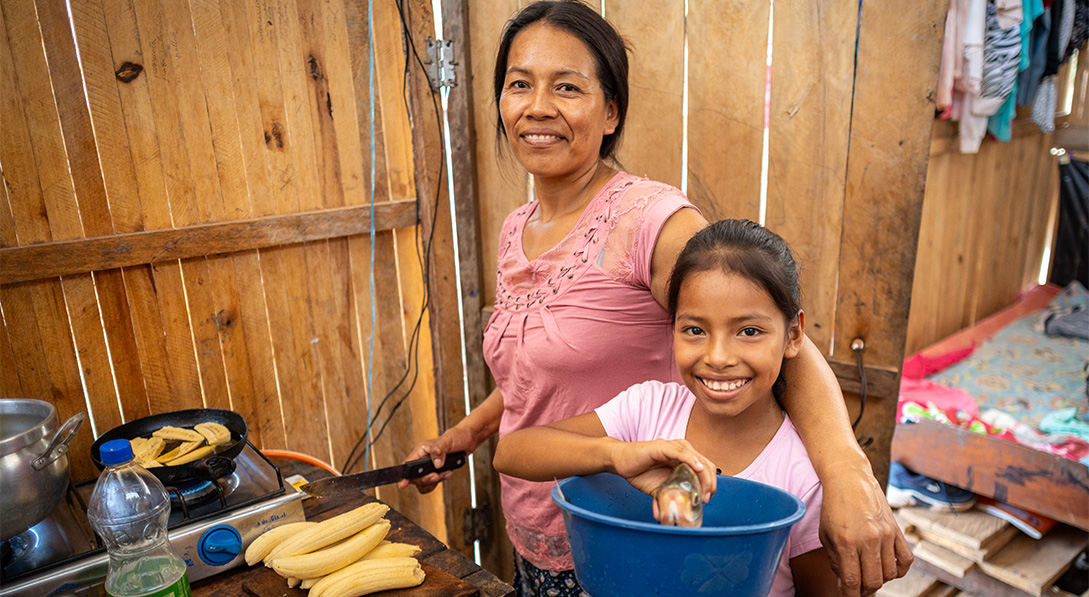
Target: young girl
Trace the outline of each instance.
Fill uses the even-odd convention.
[[[676,360],[684,385],[654,381],[636,384],[591,413],[511,433],[500,440],[492,463],[499,472],[531,481],[545,482],[569,476],[609,472],[621,475],[640,490],[651,495],[681,461],[689,464],[698,473],[706,502],[714,492],[716,467],[724,474],[771,484],[795,495],[807,505],[806,515],[793,527],[772,587],[771,595],[838,595],[836,579],[818,535],[822,489],[798,434],[776,399],[784,389],[780,373],[784,360],[797,355],[804,335],[804,315],[800,308],[797,269],[789,248],[779,236],[748,220],[722,220],[707,227],[688,241],[671,274],[668,295]]]

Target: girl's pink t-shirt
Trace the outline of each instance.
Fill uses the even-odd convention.
[[[650,291],[651,255],[664,222],[679,209],[694,208],[678,189],[620,171],[592,198],[572,232],[555,247],[533,260],[526,259],[521,241],[525,224],[538,205],[532,201],[508,215],[499,236],[496,308],[484,331],[484,355],[505,403],[499,431],[500,438],[517,429],[546,424],[591,411],[633,384],[650,379],[679,380],[672,351],[671,327],[667,311],[655,301]],[[568,570],[573,567],[560,511],[550,500],[551,483],[535,483],[502,475],[501,479],[503,508],[510,540],[521,555],[534,565],[545,570]]]
[[[806,513],[791,529],[786,548],[778,565],[770,596],[793,596],[795,589],[789,559],[820,548],[819,523],[822,494],[821,486],[802,441],[785,412],[783,423],[764,449],[749,466],[734,476],[775,486],[798,497],[806,506]],[[684,439],[693,406],[697,399],[684,384],[648,381],[632,386],[595,411],[609,436],[627,442],[661,439]]]

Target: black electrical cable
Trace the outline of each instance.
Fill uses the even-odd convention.
[[[860,397],[860,410],[857,417],[852,424],[852,429],[856,430],[863,416],[865,409],[868,390],[868,386],[863,358],[864,343],[859,337],[852,342],[851,349],[855,352],[859,374],[860,384],[859,399]],[[870,446],[874,440],[873,436],[866,435],[856,438],[860,446],[864,450]]]
[[[377,421],[383,408],[405,382],[411,371],[412,379],[404,393],[393,405],[375,436],[371,440],[369,445],[373,446],[380,437],[396,412],[412,392],[418,379],[419,341],[423,317],[430,305],[429,278],[432,249],[437,219],[438,207],[441,197],[441,182],[445,168],[445,149],[440,154],[439,167],[433,208],[431,229],[420,253],[421,243],[417,242],[417,257],[422,269],[424,299],[409,342],[409,360],[405,372],[395,386],[387,393],[373,413],[364,432],[356,442],[349,454],[343,474],[349,474],[364,453],[356,453]],[[402,0],[396,0],[396,4],[401,22],[402,30],[415,61],[426,75],[427,70],[417,50],[405,17]],[[402,97],[405,104],[406,112],[410,111],[407,87],[407,82],[410,71],[410,59],[407,48],[405,54],[405,67],[402,84]],[[440,147],[445,147],[441,110],[433,93],[431,98],[438,127]]]

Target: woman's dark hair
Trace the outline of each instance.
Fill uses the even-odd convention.
[[[693,236],[679,255],[670,277],[668,293],[668,309],[672,321],[676,320],[678,296],[683,282],[693,274],[708,271],[720,271],[737,274],[761,286],[770,296],[788,323],[793,322],[801,310],[799,277],[795,260],[786,242],[778,235],[752,221],[731,219],[714,222]],[[774,397],[779,401],[785,388],[785,379],[781,373],[773,388]]]
[[[499,107],[508,65],[508,58],[513,40],[523,29],[538,22],[548,24],[569,33],[582,41],[593,55],[596,65],[596,75],[602,86],[606,102],[615,101],[617,107],[618,123],[614,132],[604,136],[599,153],[600,159],[614,158],[624,126],[629,99],[627,46],[617,32],[600,14],[578,0],[545,0],[533,3],[521,11],[506,24],[500,40],[494,72],[494,98],[497,116],[497,142],[502,143],[506,136]]]

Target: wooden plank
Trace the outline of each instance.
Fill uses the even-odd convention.
[[[1056,129],[1054,136],[1053,145],[1071,151],[1089,152],[1089,127],[1083,124],[1079,125],[1075,124]]]
[[[236,95],[245,99],[248,110],[238,109],[239,122],[249,122],[247,141],[252,139],[254,124],[247,117],[255,106],[260,117],[260,133],[265,145],[261,149],[245,146],[255,159],[246,161],[256,166],[248,169],[248,180],[259,187],[266,187],[267,195],[250,195],[254,216],[297,212],[295,164],[290,153],[292,138],[287,123],[278,57],[279,25],[286,11],[276,3],[262,1],[229,7],[221,3],[222,10],[232,12],[234,27],[248,30],[248,37],[234,46],[232,53],[241,64],[231,71],[244,78],[242,83],[236,83]],[[306,450],[299,443],[307,431],[286,405],[300,403],[308,376],[294,339],[293,312],[287,295],[298,282],[284,276],[285,271],[305,271],[299,245],[261,250],[259,263],[265,287],[265,299],[278,388],[276,396],[264,395],[261,407],[276,412],[282,429],[274,439],[266,437],[265,446]],[[277,429],[276,421],[269,420],[270,431]],[[267,169],[267,182],[260,169]],[[282,437],[283,444],[273,443]],[[251,96],[256,94],[256,106]]]
[[[963,512],[940,512],[921,507],[899,508],[898,514],[901,518],[921,531],[940,535],[967,547],[979,549],[988,544],[1003,533],[1011,525],[1002,519],[978,510],[970,510]]]
[[[901,526],[909,543],[914,544],[925,541],[960,556],[977,563],[985,560],[1020,533],[1018,529],[1010,525],[1001,532],[990,539],[987,544],[978,549],[967,546],[943,533],[915,527],[902,522]],[[895,512],[893,516],[898,516]]]
[[[144,229],[144,221],[129,140],[125,128],[123,111],[115,84],[114,65],[101,6],[88,2],[71,4],[72,26],[78,36],[80,63],[92,119],[99,163],[103,165],[101,173],[110,207],[110,214],[115,232],[131,232]],[[124,405],[126,418],[131,419],[149,413],[152,400],[162,403],[171,395],[172,387],[160,312],[150,268],[128,268],[122,272],[136,345],[136,351],[149,406],[134,404]],[[123,397],[132,390],[120,390]]]
[[[237,2],[221,1],[219,6],[234,101],[231,110],[220,108],[212,110],[212,120],[217,140],[231,139],[237,127],[247,194],[243,197],[226,192],[224,199],[230,213],[236,213],[241,217],[250,217],[258,213],[270,213],[267,205],[288,181],[274,185],[270,179],[269,139],[276,143],[263,121],[266,108],[261,99],[254,64],[255,45],[247,6]],[[262,273],[262,261],[279,259],[278,251],[262,251],[235,255],[234,262],[237,277],[244,287],[262,288],[262,293],[240,294],[240,313],[246,351],[250,357],[250,376],[253,392],[248,397],[243,390],[238,399],[244,409],[252,412],[259,428],[261,447],[285,447],[287,443],[280,403],[280,385],[277,373],[278,358],[274,356],[269,313],[263,290],[266,286]],[[212,58],[215,87],[221,85],[222,67]],[[229,360],[237,353],[228,348],[225,353]],[[270,280],[267,287],[277,287],[279,282]],[[234,334],[227,331],[228,342],[233,342]],[[214,24],[214,17],[206,21]]]
[[[911,569],[917,569],[921,572],[934,576],[944,583],[956,587],[962,591],[961,595],[970,595],[992,597],[1029,597],[1031,594],[1006,584],[988,575],[977,568],[967,572],[964,578],[959,578],[924,560],[916,558]]]
[[[465,372],[470,408],[475,408],[487,398],[490,390],[486,364],[483,357],[483,330],[485,322],[481,316],[481,309],[487,297],[482,296],[485,286],[484,278],[490,276],[493,266],[482,261],[480,221],[478,206],[480,202],[474,159],[479,153],[479,144],[492,144],[494,135],[478,137],[474,128],[474,110],[478,100],[489,95],[476,95],[477,89],[473,82],[473,61],[485,62],[495,57],[491,53],[481,56],[473,56],[474,44],[470,5],[465,0],[443,0],[443,39],[462,40],[453,46],[456,80],[462,82],[451,90],[448,97],[448,115],[452,161],[449,166],[453,180],[453,199],[455,212],[462,301],[461,306],[465,360]],[[474,479],[465,474],[454,477],[444,484],[445,509],[456,516],[472,507],[471,484],[475,485],[478,496],[478,505],[491,504],[489,513],[491,529],[503,529],[503,520],[497,499],[488,499],[498,489],[499,479],[491,464],[490,452],[478,449],[474,455]],[[504,564],[510,562],[512,549],[504,533],[495,532],[480,542],[480,560],[484,567],[511,579],[514,573],[505,571]],[[464,413],[464,406],[459,413],[455,407],[447,416],[447,427],[457,422]]]
[[[1040,596],[1069,568],[1073,561],[1089,544],[1089,537],[1085,532],[1065,525],[1061,525],[1052,530],[1039,540],[1023,535],[1018,536],[989,560],[979,563],[980,568],[989,575],[1031,594]]]
[[[47,212],[37,216],[47,219],[50,237],[30,238],[26,240],[68,239],[82,236],[83,228],[68,163],[42,39],[33,4],[7,2],[3,7],[17,89],[22,101],[22,114],[30,141],[24,148],[33,151],[35,170],[24,173],[13,173],[12,177],[26,176],[24,184],[33,184],[31,177],[36,177]],[[75,359],[90,406],[89,416],[96,418],[96,425],[108,430],[122,422],[93,279],[89,274],[65,278],[61,282],[65,309],[57,326],[70,327],[76,349]],[[87,214],[90,221],[95,214]]]
[[[373,387],[372,408],[375,427],[372,433],[372,466],[382,466],[399,462],[420,441],[437,433],[430,345],[423,344],[430,328],[425,316],[421,319],[420,303],[424,290],[420,260],[423,253],[418,238],[419,228],[395,231],[388,239],[377,238],[382,249],[375,257],[387,254],[390,265],[375,272],[377,289],[400,287],[400,301],[379,289],[377,309],[380,324],[376,331],[386,352],[382,356],[387,369],[388,388]],[[391,3],[377,3],[373,7],[376,80],[382,119],[382,141],[386,176],[384,192],[394,197],[409,192],[416,196],[411,134],[407,109],[413,93],[403,81],[405,65],[402,53],[408,49],[397,6]],[[442,496],[438,491],[425,495],[400,491],[391,487],[376,492],[400,511],[415,513],[413,519],[445,541],[446,531],[442,513]],[[421,383],[427,399],[417,406]],[[388,426],[380,437],[376,433],[388,421]]]
[[[358,238],[349,240],[351,324],[357,338],[360,364],[365,367],[363,388],[371,393],[363,395],[363,403],[355,406],[359,424],[348,437],[349,443],[333,446],[333,462],[343,470],[353,461],[353,470],[363,470],[371,466],[374,457],[368,459],[367,432],[373,410],[394,384],[388,378],[396,375],[395,371],[378,363],[390,354],[396,356],[398,370],[404,366],[402,343],[387,347],[385,341],[391,337],[400,338],[401,316],[396,310],[389,320],[378,316],[379,305],[393,305],[387,293],[381,293],[379,289],[397,287],[395,259],[383,259],[377,256],[393,254],[392,233],[375,230],[375,238]],[[345,6],[344,20],[349,47],[352,85],[355,90],[354,107],[361,158],[363,182],[359,200],[381,202],[388,200],[389,190],[381,121],[383,108],[377,82],[377,73],[374,73],[374,105],[371,104],[372,71],[370,65],[369,47],[372,42],[367,19],[367,6],[349,1]],[[374,119],[375,137],[371,138],[372,112]],[[392,327],[399,328],[395,335],[385,331]],[[375,153],[372,165],[370,151],[373,142]],[[379,304],[372,305],[372,290]],[[372,241],[376,250],[373,258],[371,250]],[[353,201],[351,194],[345,195],[346,200]],[[413,199],[413,217],[416,203]],[[378,285],[384,280],[388,285]],[[371,180],[372,168],[375,179]]]
[[[134,79],[114,73],[126,62],[133,65],[145,64],[131,4],[103,3],[97,0],[81,0],[72,4],[73,15],[81,15],[76,20],[77,40],[81,45],[106,43],[117,64],[110,62],[97,66],[94,73],[96,86],[112,86],[120,102],[123,129],[126,134],[144,221],[146,228],[168,228],[172,226],[172,208],[185,209],[184,205],[172,205],[161,159],[156,121],[147,76],[137,75]],[[154,296],[159,304],[160,318],[142,323],[143,328],[152,334],[157,327],[163,335],[170,375],[168,394],[162,396],[148,395],[152,412],[204,406],[204,400],[200,386],[200,374],[186,302],[183,269],[181,263],[164,263],[151,267],[154,287],[143,290],[145,296]],[[110,167],[127,168],[127,163],[109,163]],[[92,29],[88,35],[80,34],[81,29]],[[85,66],[85,77],[91,77]],[[95,118],[93,102],[91,118]]]
[[[17,365],[9,333],[6,317],[2,313],[2,306],[0,306],[0,394],[7,397],[21,397],[26,395],[19,380]]]
[[[930,594],[940,583],[936,577],[921,571],[916,568],[911,568],[904,577],[889,582],[882,586],[876,593],[878,597],[922,597]]]
[[[882,4],[867,5],[861,16],[847,175],[833,355],[850,354],[850,344],[856,336],[866,340],[865,361],[870,364],[900,367],[902,363],[931,132],[933,109],[930,88],[937,75],[945,11],[939,4],[917,4],[906,7]],[[883,484],[888,472],[890,446],[895,424],[896,400],[869,403],[857,432],[875,438],[868,452],[876,476]],[[917,58],[909,61],[899,59],[906,54]]]
[[[164,10],[157,0],[137,0],[132,3],[132,24],[140,33],[140,51],[147,66],[142,73],[146,80],[156,126],[159,149],[170,206],[172,225],[188,226],[222,215],[218,176],[204,176],[199,173],[217,171],[208,131],[207,115],[193,33],[192,17],[188,6]],[[182,275],[186,293],[185,298],[204,407],[229,408],[230,404],[221,345],[214,314],[221,310],[216,303],[211,283],[212,267],[223,268],[222,262],[211,264],[203,257],[182,261]],[[230,284],[229,277],[219,276],[221,283]]]
[[[949,259],[949,255],[941,253],[940,248],[946,237],[945,227],[947,220],[943,215],[950,205],[938,197],[947,183],[949,160],[932,153],[928,168],[926,187],[924,194],[915,268],[912,289],[912,300],[908,321],[905,355],[912,355],[937,340],[937,321],[941,311],[957,310],[960,305],[943,303],[935,299],[938,294],[949,294],[949,287],[936,284],[939,276],[945,277],[939,260]]]
[[[477,184],[475,199],[481,239],[479,246],[482,277],[482,303],[489,304],[493,303],[496,290],[496,265],[498,261],[498,234],[507,215],[529,200],[527,173],[510,154],[506,140],[497,140],[496,125],[499,120],[492,79],[501,32],[507,20],[515,15],[519,8],[518,0],[496,0],[483,5],[468,6],[468,26],[472,76],[468,83],[472,86],[473,102],[471,116],[476,137],[479,141],[474,148],[472,158]]]
[[[927,541],[920,541],[913,549],[914,556],[925,560],[959,578],[963,578],[967,573],[975,567],[976,562],[945,548]]]
[[[55,2],[39,2],[36,6],[53,87],[76,198],[80,208],[83,232],[90,236],[111,235],[115,230],[98,160],[98,152],[85,95],[83,91],[83,78],[76,55],[70,20],[65,6]],[[94,277],[94,288],[103,327],[111,355],[136,355],[138,351],[122,272],[118,269],[99,271]],[[115,383],[123,421],[148,415],[147,394],[138,358],[110,358],[109,363]]]
[[[780,2],[774,6],[774,55],[771,68],[769,130],[769,159],[766,225],[787,240],[799,261],[806,320],[806,334],[826,354],[831,354],[836,305],[836,285],[826,282],[837,278],[843,222],[843,202],[851,124],[851,97],[854,90],[854,56],[859,4],[849,0],[816,3],[807,1]]]
[[[252,215],[248,192],[231,77],[225,20],[215,0],[190,2],[191,15],[182,10],[166,11],[166,26],[175,42],[169,45],[176,79],[194,83],[179,88],[179,106],[191,161],[197,171],[216,172],[216,176],[199,177],[195,180],[200,221],[219,221]],[[275,386],[274,374],[268,381],[258,381],[254,369],[271,371],[271,362],[263,368],[252,355],[263,355],[271,361],[271,351],[260,271],[255,251],[206,258],[214,314],[204,313],[205,330],[201,337],[204,343],[216,340],[221,354],[227,388],[226,395],[218,398],[244,417],[251,431],[250,438],[257,445],[263,444],[265,426],[260,423],[270,417],[262,412],[254,393],[257,384]],[[247,319],[255,319],[266,324],[247,334]],[[254,305],[246,313],[242,305]]]
[[[0,125],[0,163],[4,163],[4,184],[13,219],[21,241],[32,242],[52,239],[50,216],[56,217],[58,235],[73,234],[74,200],[66,170],[62,174],[63,150],[57,155],[45,155],[45,151],[56,151],[59,134],[55,123],[56,114],[43,63],[41,39],[32,7],[24,3],[5,2],[0,5],[0,68],[3,109]],[[0,299],[3,303],[6,322],[13,332],[11,339],[21,384],[27,397],[49,401],[56,407],[61,421],[77,413],[86,412],[94,429],[94,415],[87,405],[65,299],[65,290],[60,280],[53,279],[31,284],[2,287]],[[94,433],[78,434],[72,441],[71,473],[75,479],[88,478],[95,472],[88,451]],[[73,281],[72,300],[87,300],[88,281]],[[103,421],[116,420],[117,407],[115,398],[112,417],[107,407],[103,406]],[[93,378],[97,388],[102,378],[97,373]],[[84,339],[90,349],[95,346],[93,340]]]
[[[629,72],[630,102],[617,161],[628,172],[677,187],[681,187],[684,116],[682,112],[685,20],[683,3],[667,0],[658,0],[636,3],[611,0],[604,3],[607,18],[630,45]]]
[[[437,420],[422,415],[430,405],[430,397],[422,392],[413,398],[413,444],[451,426],[464,415],[465,398],[461,354],[461,332],[456,277],[456,249],[454,245],[443,141],[444,137],[439,92],[432,89],[422,65],[413,63],[408,79],[409,106],[412,123],[412,141],[422,250],[426,257],[422,274],[427,287],[418,293],[406,293],[406,297],[426,297],[426,304],[413,305],[409,312],[426,309],[425,328],[430,334],[421,333],[419,345],[421,380],[424,388],[433,388]],[[465,555],[472,554],[472,545],[463,540],[463,512],[443,508],[441,502],[424,512],[425,528],[442,529],[435,535]],[[435,34],[430,1],[416,0],[404,4],[412,43],[422,57],[427,39]],[[398,244],[403,252],[411,246]],[[402,252],[402,263],[410,254]],[[413,288],[403,281],[403,288]]]
[[[330,455],[326,409],[326,375],[318,346],[325,334],[320,314],[328,308],[329,270],[323,266],[328,254],[325,241],[303,245],[299,251],[290,255],[292,267],[281,271],[282,280],[288,285],[286,297],[291,316],[290,321],[302,380],[301,395],[295,400],[282,399],[289,442],[298,442],[296,449],[328,460]],[[335,187],[335,180],[324,170],[316,149],[319,122],[315,121],[317,98],[308,86],[314,75],[315,59],[300,29],[308,18],[295,1],[272,2],[278,12],[275,31],[277,56],[287,136],[286,152],[293,166],[296,179],[295,196],[279,204],[280,209],[315,209],[322,205],[322,195]]]
[[[836,353],[847,352],[854,336],[865,336],[867,343],[866,355],[873,363],[896,366],[901,362],[909,295],[926,174],[932,107],[926,91],[937,70],[941,37],[937,32],[945,16],[936,5],[916,5],[907,14],[891,6],[867,6],[862,16],[845,205],[843,251],[839,279],[850,282],[842,285],[836,327]],[[920,59],[909,61],[895,60],[909,49]],[[890,108],[889,96],[897,98]]]
[[[305,80],[311,99],[311,119],[315,124],[315,157],[321,166],[323,190],[316,198],[326,207],[346,204],[345,194],[351,192],[354,202],[359,203],[361,167],[358,133],[347,134],[344,124],[358,128],[351,85],[352,79],[346,45],[340,43],[347,35],[343,19],[343,7],[325,6],[312,2],[299,2],[300,45],[305,48],[310,76]],[[351,316],[348,298],[351,279],[349,272],[350,259],[346,240],[338,239],[311,248],[307,267],[318,267],[326,281],[313,285],[311,292],[317,298],[314,324],[320,341],[317,345],[330,441],[330,457],[339,450],[345,454],[356,436],[363,430],[363,423],[353,416],[365,403],[365,391],[358,349],[358,338],[348,332]],[[345,176],[353,179],[346,190]]]
[[[361,105],[358,96],[368,89],[360,75],[370,73],[366,56],[353,56],[352,49],[356,31],[349,31],[349,11],[358,9],[355,3],[334,2],[323,11],[322,30],[325,51],[324,58],[328,92],[328,115],[334,125],[337,154],[327,159],[338,159],[339,182],[344,192],[325,195],[326,205],[333,199],[349,205],[369,204],[370,156],[363,154],[364,140],[369,145],[369,114],[357,109]],[[337,318],[330,320],[335,333],[324,348],[336,348],[328,358],[335,359],[343,379],[342,399],[328,402],[332,462],[344,460],[358,438],[363,437],[368,420],[357,413],[364,412],[367,398],[362,339],[359,333],[355,296],[364,290],[369,293],[369,286],[355,286],[353,255],[369,249],[369,237],[353,237],[329,242],[330,265],[334,282],[332,294]],[[363,27],[363,48],[369,42],[369,34]]]
[[[1052,201],[1052,185],[1057,183],[1057,161],[1050,156],[1046,139],[1042,136],[1035,141],[1034,146],[1038,149],[1038,153],[1031,167],[1034,173],[1029,189],[1029,195],[1026,199],[1026,215],[1021,223],[1025,241],[1024,260],[1019,288],[1037,283],[1045,250],[1045,238],[1048,232],[1046,224]]]
[[[899,391],[900,374],[898,368],[884,366],[864,365],[867,384],[867,395],[879,398],[894,399],[898,397]],[[861,386],[861,378],[859,373],[857,360],[852,362],[833,358],[829,358],[828,363],[835,374],[843,390],[847,392],[859,393]]]
[[[897,425],[892,458],[920,474],[1059,520],[1089,531],[1089,469],[1080,463],[1034,450],[1011,442],[985,437],[967,430],[928,421]],[[931,458],[934,453],[943,454],[943,458]],[[974,463],[986,463],[978,467]]]
[[[169,229],[111,235],[100,237],[12,247],[0,249],[0,257],[4,262],[4,268],[0,275],[0,282],[5,284],[143,264],[149,264],[195,257],[220,255],[258,249],[369,233],[370,223],[369,206],[352,206],[301,213],[199,224]],[[411,199],[376,204],[375,226],[379,231],[409,226],[415,223],[415,203]]]
[[[759,219],[759,194],[763,139],[768,19],[769,4],[764,2],[742,3],[723,11],[721,3],[705,0],[691,0],[688,13],[689,83],[688,196],[709,221],[727,218]]]

